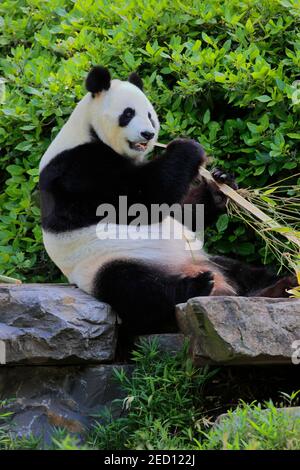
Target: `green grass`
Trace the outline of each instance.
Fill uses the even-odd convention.
[[[158,112],[162,124],[160,139],[165,142],[181,134],[199,140],[218,165],[234,172],[241,187],[260,187],[296,172],[299,167],[300,55],[299,46],[300,5],[298,0],[161,0],[44,0],[2,0],[0,4],[0,74],[5,80],[5,94],[1,84],[0,130],[0,272],[29,281],[39,282],[61,280],[61,275],[47,256],[42,245],[37,187],[39,159],[84,93],[84,79],[91,65],[100,63],[110,67],[113,76],[125,79],[130,72],[137,69],[145,82],[145,90]],[[240,222],[223,218],[207,235],[208,251],[234,255],[249,261],[265,260],[265,244]],[[272,256],[268,255],[265,262],[273,262]]]
[[[198,443],[199,449],[203,450],[208,449],[241,450],[300,450],[300,414],[297,419],[275,407],[273,401],[268,401],[262,405],[254,403],[250,404],[243,403],[238,408],[233,411],[229,411],[228,417],[221,421],[215,428],[204,434],[204,439]]]
[[[196,370],[187,354],[187,348],[175,356],[160,352],[155,342],[143,342],[133,354],[135,368],[132,376],[127,376],[124,372],[116,371],[116,377],[126,395],[126,399],[116,401],[113,405],[115,412],[118,408],[121,416],[113,420],[110,410],[96,419],[95,427],[82,439],[74,435],[70,436],[64,429],[55,429],[51,449],[71,450],[76,449],[104,449],[111,450],[134,449],[162,450],[243,449],[300,449],[300,418],[293,419],[275,406],[291,406],[298,403],[300,391],[292,394],[281,394],[281,403],[275,403],[269,399],[261,404],[241,402],[218,424],[212,427],[213,422],[220,411],[212,412],[211,392],[214,388],[219,374],[219,370],[204,368]],[[27,439],[14,438],[8,430],[10,417],[3,412],[1,416],[0,437],[0,449],[42,448],[42,444],[38,438],[31,437]],[[231,387],[231,382],[222,382],[222,388]],[[5,409],[5,402],[1,408]]]
[[[193,435],[200,429],[204,411],[203,406],[205,385],[215,375],[216,371],[210,371],[206,368],[197,371],[193,366],[186,350],[174,357],[167,355],[162,355],[155,343],[144,342],[140,348],[133,353],[133,359],[136,367],[130,379],[123,373],[118,374],[118,379],[127,396],[123,405],[128,414],[116,421],[103,425],[96,426],[87,443],[93,447],[118,449],[122,448],[143,449],[149,448],[166,449],[176,448],[183,449],[189,446]]]

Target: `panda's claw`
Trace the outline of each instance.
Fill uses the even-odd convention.
[[[235,180],[234,174],[232,174],[224,172],[224,170],[219,168],[214,168],[211,173],[215,181],[219,183],[224,183],[228,185],[232,188],[234,189],[238,189],[238,186]]]

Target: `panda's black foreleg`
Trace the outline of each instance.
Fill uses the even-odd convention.
[[[183,204],[192,204],[192,227],[188,227],[194,231],[197,231],[196,217],[197,213],[197,204],[204,204],[204,224],[205,228],[215,223],[219,216],[225,212],[226,212],[227,196],[222,192],[214,181],[208,181],[203,178],[201,178],[197,185],[191,188],[183,200]],[[225,172],[226,171],[216,168],[210,171],[216,183],[225,183],[234,189],[238,188],[233,175]]]
[[[195,277],[180,276],[167,273],[156,267],[150,266],[137,261],[125,260],[115,260],[102,267],[95,277],[93,294],[99,299],[110,304],[122,320],[123,327],[127,330],[129,336],[134,336],[138,334],[157,333],[172,331],[176,327],[175,316],[175,305],[192,297],[204,295],[209,295],[213,287],[213,274],[209,272],[201,273]]]
[[[135,202],[143,203],[148,206],[152,204],[168,204],[181,203],[184,197],[188,193],[191,182],[197,177],[199,168],[207,159],[204,151],[200,144],[193,140],[189,139],[174,139],[167,147],[163,155],[147,163],[135,167],[135,171],[132,174],[132,180],[129,179],[129,196],[133,197]]]

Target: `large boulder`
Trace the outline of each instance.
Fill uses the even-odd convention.
[[[114,359],[116,343],[116,317],[108,305],[100,302],[74,286],[69,285],[33,284],[9,285],[3,283],[0,287],[0,364],[14,364],[18,363],[35,364],[51,363],[59,361],[63,363],[77,363],[81,362],[98,363],[110,362]]]
[[[189,300],[186,304],[177,305],[177,318],[181,331],[191,339],[191,350],[195,363],[199,365],[208,363],[231,364],[278,364],[283,363],[292,364],[294,358],[299,357],[300,321],[300,299],[294,299],[248,298],[244,297],[200,297]]]

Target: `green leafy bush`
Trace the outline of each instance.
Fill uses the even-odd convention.
[[[202,143],[208,153],[214,156],[216,163],[235,173],[240,186],[260,187],[271,181],[285,177],[299,168],[299,129],[300,89],[298,80],[300,70],[300,8],[298,0],[189,0],[183,1],[129,0],[54,0],[41,2],[37,0],[3,0],[0,5],[1,48],[0,73],[6,80],[6,92],[0,107],[0,179],[2,187],[0,225],[0,271],[30,280],[58,280],[59,274],[42,249],[37,189],[37,165],[43,153],[84,93],[83,80],[91,65],[100,63],[109,66],[115,76],[126,78],[129,72],[138,69],[145,82],[146,92],[157,108],[162,123],[161,140],[166,142],[179,135],[194,137]],[[255,261],[263,258],[265,250],[262,244],[238,222],[223,219],[209,234],[208,250],[235,255]]]

